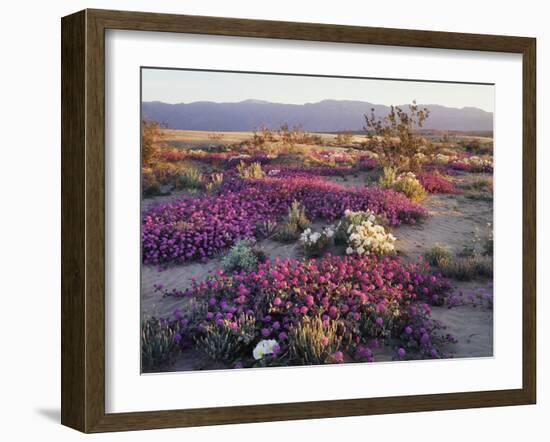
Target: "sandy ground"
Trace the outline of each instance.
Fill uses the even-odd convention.
[[[487,223],[492,223],[492,203],[468,199],[461,195],[430,195],[424,203],[430,214],[428,219],[416,226],[404,225],[392,230],[397,239],[396,245],[399,253],[405,261],[414,260],[436,243],[443,243],[456,252],[473,239],[473,233],[477,228],[483,237]],[[450,309],[446,307],[433,307],[433,318],[440,321],[447,327],[446,332],[453,334],[458,340],[457,344],[450,345],[446,350],[454,357],[471,357],[492,356],[493,348],[493,310],[470,306],[459,306]],[[163,269],[153,266],[142,266],[142,296],[141,311],[143,316],[169,316],[184,301],[168,297],[164,298],[154,290],[154,285],[161,282],[169,289],[176,287],[182,289],[189,287],[192,276],[200,280],[220,267],[221,257],[209,260],[206,264],[196,263],[169,266]],[[190,350],[181,356],[169,370],[190,370],[212,368],[212,362],[194,350]],[[265,240],[260,244],[271,258],[278,256],[301,257],[297,244],[283,244],[269,240]],[[486,282],[453,282],[454,292],[467,294],[481,287],[488,291],[492,290]],[[344,185],[358,185],[365,182],[365,176],[346,177]],[[376,360],[389,360],[391,352],[386,349],[381,349],[375,352]],[[145,200],[144,207],[154,202],[175,199],[183,195],[170,196]],[[319,228],[323,225],[317,222],[314,228]],[[341,178],[333,178],[341,183]]]
[[[203,143],[210,141],[214,141],[227,143],[234,142],[238,142],[250,139],[253,135],[253,131],[244,131],[240,132],[232,131],[215,131],[217,132],[207,131],[181,130],[172,129],[162,129],[163,134],[165,141],[197,142]],[[326,138],[328,141],[336,138],[337,134],[321,133],[316,133],[316,134]],[[363,135],[352,135],[352,142],[364,140],[365,136]],[[213,133],[216,136],[212,137]]]

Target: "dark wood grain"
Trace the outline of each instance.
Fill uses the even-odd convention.
[[[85,10],[62,19],[62,423],[85,432],[113,431],[329,417],[529,404],[536,401],[536,176],[536,101],[535,96],[536,48],[534,39],[519,37],[297,23],[98,10]],[[105,414],[105,135],[104,34],[106,29],[120,29],[333,42],[519,53],[523,55],[523,387],[512,390],[474,392],[248,406]]]
[[[61,205],[62,261],[61,266],[62,292],[61,317],[62,321],[61,350],[62,396],[61,419],[62,423],[80,429],[85,429],[86,403],[84,374],[86,369],[85,324],[85,230],[85,201],[84,197],[85,181],[85,132],[86,128],[85,115],[85,53],[83,49],[85,40],[85,12],[80,12],[64,19],[62,30],[62,97],[62,125],[61,136],[62,146],[61,169],[61,184],[62,196]]]

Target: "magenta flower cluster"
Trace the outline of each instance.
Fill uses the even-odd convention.
[[[493,166],[488,164],[486,165],[476,165],[458,160],[447,165],[447,168],[455,171],[473,173],[493,173]]]
[[[243,180],[229,176],[223,183],[219,194],[182,199],[171,203],[155,205],[144,214],[142,224],[142,255],[144,264],[156,264],[170,262],[182,262],[197,259],[206,259],[229,247],[239,240],[254,237],[255,227],[260,221],[275,220],[283,218],[294,200],[299,201],[305,209],[310,220],[322,219],[333,221],[343,216],[345,210],[368,210],[385,217],[390,225],[398,225],[402,223],[414,223],[428,214],[422,206],[413,203],[402,194],[376,187],[351,188],[326,181],[318,177],[303,177],[285,178],[267,177],[257,180]]]
[[[206,309],[201,311],[197,329],[189,332],[200,334],[208,325],[234,321],[243,315],[255,316],[257,339],[277,339],[283,354],[288,348],[289,331],[299,326],[305,317],[319,317],[327,328],[332,321],[337,321],[345,352],[355,360],[374,361],[372,349],[385,343],[395,348],[407,348],[407,358],[439,357],[442,353],[439,347],[452,339],[440,334],[441,326],[430,318],[430,304],[440,304],[450,291],[450,284],[438,274],[430,273],[429,266],[422,262],[405,265],[397,258],[369,256],[352,256],[338,257],[329,254],[318,260],[295,260],[287,258],[264,262],[252,271],[243,271],[226,274],[220,271],[203,281],[193,283],[192,287],[184,291],[165,291],[165,295],[190,297],[207,301]],[[396,358],[405,358],[405,354],[397,351]]]
[[[356,168],[344,166],[323,166],[305,167],[297,165],[286,165],[273,164],[265,168],[265,170],[268,174],[279,177],[289,177],[312,176],[343,176],[352,174],[357,172]]]
[[[356,168],[361,171],[368,171],[376,169],[381,166],[380,165],[378,161],[378,160],[366,155],[359,157]]]
[[[341,218],[346,210],[358,211],[363,210],[371,210],[376,214],[385,217],[390,225],[395,226],[403,223],[414,224],[422,218],[427,216],[427,212],[421,205],[413,203],[403,194],[375,186],[363,187],[351,187],[328,181],[320,177],[299,177],[290,178],[267,177],[257,180],[226,179],[222,187],[225,191],[244,192],[244,196],[249,192],[259,193],[258,198],[265,198],[271,206],[278,208],[277,212],[286,214],[288,208],[295,199],[306,209],[306,215],[312,220],[321,219],[332,221]]]
[[[424,172],[416,175],[419,181],[428,193],[437,193],[454,194],[459,193],[459,189],[450,181],[439,174],[432,173],[428,172]]]

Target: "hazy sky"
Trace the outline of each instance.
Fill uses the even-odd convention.
[[[327,99],[368,101],[374,104],[393,105],[407,104],[416,99],[419,104],[436,104],[459,108],[471,106],[492,112],[494,108],[494,85],[484,85],[388,80],[336,78],[324,77],[195,71],[158,69],[144,68],[142,72],[142,101],[160,101],[168,103],[188,103],[198,101],[229,102],[238,102],[249,99],[263,100],[271,102],[293,104],[313,103]]]

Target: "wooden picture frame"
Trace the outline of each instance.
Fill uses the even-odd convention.
[[[532,38],[302,23],[99,10],[85,10],[62,18],[62,413],[62,424],[84,432],[99,432],[332,417],[530,404],[536,401],[536,69],[536,40]],[[105,410],[105,94],[105,29],[152,31],[297,40],[516,53],[523,56],[523,342],[523,384],[519,389],[276,404],[107,414]]]

